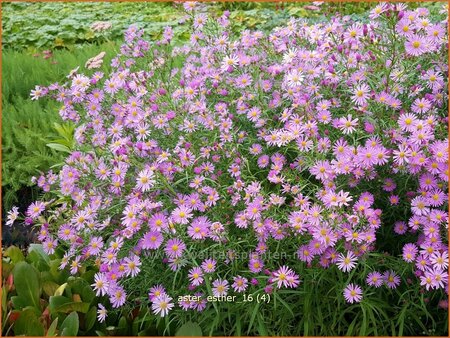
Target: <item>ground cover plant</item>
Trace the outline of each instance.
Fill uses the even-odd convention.
[[[239,33],[230,31],[231,19],[227,10],[219,17],[208,16],[207,5],[184,2],[185,24],[191,31],[188,42],[182,45],[173,44],[174,30],[167,26],[157,41],[145,39],[145,31],[134,25],[126,29],[124,41],[109,70],[98,70],[102,55],[74,71],[62,83],[40,84],[31,93],[32,100],[57,100],[61,119],[75,126],[75,142],[69,147],[63,165],[38,177],[37,185],[46,193],[21,216],[14,207],[8,214],[7,226],[23,223],[38,230],[43,252],[59,270],[86,281],[95,294],[84,308],[52,312],[45,296],[33,312],[17,299],[10,306],[37,319],[45,313],[48,319],[42,330],[65,333],[58,323],[77,322],[84,310],[97,312],[97,322],[83,326],[82,334],[115,335],[193,334],[216,335],[448,335],[448,219],[447,20],[445,11],[432,18],[427,8],[385,3],[376,6],[361,20],[337,14],[313,23],[293,17],[268,33],[246,30]],[[8,259],[23,260],[12,249]],[[72,292],[64,296],[80,302]],[[12,320],[7,330],[15,332]]]

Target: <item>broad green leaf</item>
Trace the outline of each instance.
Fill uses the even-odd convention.
[[[90,304],[89,303],[79,302],[71,302],[63,304],[55,308],[56,312],[68,313],[74,311],[82,313],[87,313],[89,309]]]
[[[28,306],[28,301],[26,298],[18,296],[14,296],[10,298],[14,309],[16,309],[20,310]]]
[[[175,336],[202,336],[202,332],[201,327],[197,324],[199,323],[188,321],[190,322],[188,322],[184,324],[176,331]]]
[[[51,263],[50,262],[50,257],[44,252],[42,244],[30,244],[28,251],[29,253],[34,252],[35,252],[43,259],[44,259],[47,264]]]
[[[40,321],[35,309],[31,308],[26,308],[21,312],[19,317],[15,323],[13,329],[16,336],[20,335],[31,336],[44,336],[45,330],[41,322]]]
[[[26,300],[27,304],[33,306],[37,309],[40,309],[40,297],[41,291],[40,280],[39,275],[35,268],[29,264],[25,262],[19,262],[15,267],[13,271],[15,285],[18,296]]]
[[[49,307],[52,314],[56,314],[57,312],[57,308],[65,304],[73,302],[72,301],[72,300],[66,297],[62,296],[51,296],[49,299]]]
[[[4,255],[11,258],[12,263],[15,264],[16,264],[21,261],[24,261],[24,256],[21,250],[18,248],[14,246],[10,246],[9,248],[5,250]]]
[[[44,293],[49,297],[54,295],[56,290],[59,288],[59,285],[51,281],[45,281],[42,286]]]
[[[78,314],[75,312],[71,312],[66,318],[61,325],[60,330],[61,334],[59,335],[64,336],[76,336],[78,332],[79,328],[79,321]]]

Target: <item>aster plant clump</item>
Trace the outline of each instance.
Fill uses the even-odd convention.
[[[220,18],[208,18],[199,5],[186,3],[187,21],[193,23],[190,42],[182,46],[173,46],[171,28],[165,29],[159,42],[147,41],[142,30],[132,26],[125,33],[125,41],[112,63],[112,74],[86,70],[73,73],[65,83],[36,88],[32,96],[54,98],[62,103],[61,118],[76,123],[76,145],[59,171],[41,175],[37,183],[46,192],[44,200],[33,203],[25,213],[25,223],[40,229],[39,238],[48,254],[61,253],[61,267],[75,276],[89,269],[96,271],[92,286],[100,300],[99,321],[107,320],[107,313],[139,301],[148,305],[154,315],[163,317],[182,311],[199,312],[218,305],[207,297],[262,293],[280,297],[301,287],[311,270],[344,275],[346,280],[340,287],[339,296],[350,304],[362,302],[381,287],[387,293],[405,283],[426,293],[438,292],[441,303],[447,300],[447,185],[448,181],[447,96],[447,22],[431,19],[426,8],[409,9],[405,4],[380,4],[372,10],[366,24],[338,15],[318,24],[295,18],[271,32],[243,31],[239,37],[229,33],[230,20],[226,11]],[[9,216],[9,224],[19,217],[15,208]],[[178,297],[187,295],[196,296],[195,301]]]

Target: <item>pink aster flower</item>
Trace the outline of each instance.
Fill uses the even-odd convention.
[[[367,275],[366,282],[368,285],[373,286],[377,288],[381,286],[383,283],[383,276],[377,271],[373,271],[375,272],[372,272]]]
[[[428,51],[428,46],[427,48],[428,43],[426,39],[426,38],[416,34],[411,34],[413,35],[410,35],[405,43],[405,50],[407,54],[414,56],[418,56]]]
[[[151,288],[150,289],[149,295],[149,299],[152,303],[154,299],[162,295],[166,294],[166,292],[165,288],[161,285],[156,285]]]
[[[243,292],[247,289],[248,285],[248,279],[244,277],[238,276],[237,276],[233,278],[234,283],[233,281],[232,287],[235,292]]]
[[[203,272],[201,268],[199,267],[195,267],[190,270],[188,275],[189,279],[192,284],[192,285],[197,286],[203,283],[204,279],[203,276]]]
[[[352,251],[348,251],[346,256],[344,256],[341,252],[339,255],[336,263],[339,269],[345,272],[349,272],[350,271],[356,266],[357,258],[353,253]]]
[[[187,224],[192,216],[191,209],[186,207],[187,206],[181,206],[173,210],[173,211],[171,215],[172,218],[175,223],[183,224]]]
[[[212,259],[206,259],[202,264],[201,266],[204,272],[205,271],[207,273],[211,273],[215,271],[216,263],[216,261]]]
[[[154,314],[158,314],[162,317],[166,316],[169,312],[174,306],[174,303],[171,302],[172,298],[166,294],[161,294],[163,295],[158,296],[152,300],[152,309]]]
[[[393,271],[391,270],[384,272],[383,277],[384,281],[389,288],[394,289],[400,284],[400,277]]]
[[[170,239],[166,244],[165,248],[165,252],[169,257],[174,258],[178,258],[182,256],[183,252],[186,248],[186,245],[179,239],[177,238],[173,238],[175,239]]]
[[[150,249],[154,250],[159,248],[163,242],[163,238],[162,234],[158,231],[156,231],[152,230],[144,234],[144,236],[142,239],[142,248],[145,249]]]
[[[362,299],[363,292],[360,286],[352,283],[348,285],[344,289],[343,293],[345,300],[349,303],[359,303]]]
[[[209,230],[212,225],[210,221],[205,216],[201,216],[194,219],[189,227],[187,231],[189,236],[193,239],[203,239],[207,237],[209,233]]]
[[[95,280],[94,284],[90,285],[94,288],[94,291],[96,291],[96,296],[103,296],[107,294],[108,294],[109,286],[109,282],[106,275],[100,272],[95,274],[94,278]]]
[[[136,180],[137,183],[136,188],[144,192],[148,191],[155,183],[153,170],[145,169],[140,172]]]
[[[114,289],[110,290],[109,294],[110,296],[110,300],[112,307],[117,308],[118,308],[125,304],[126,298],[126,293],[123,289],[123,288],[117,285],[116,285]]]
[[[362,83],[364,84],[360,84],[354,88],[353,95],[351,98],[354,103],[360,106],[362,106],[366,104],[369,97],[370,87],[366,84]]]
[[[355,127],[358,126],[358,118],[353,119],[352,115],[348,115],[347,117],[343,117],[339,119],[339,129],[345,134],[350,134],[357,130],[356,129]]]
[[[214,281],[213,282],[213,289],[212,289],[214,297],[215,296],[226,296],[228,292],[229,287],[228,282],[227,280],[218,279]]]
[[[18,217],[19,216],[18,207],[14,206],[13,206],[11,210],[9,211],[7,216],[7,220],[5,224],[8,226],[12,226],[12,225],[14,222]]]
[[[97,313],[98,317],[97,317],[99,322],[102,323],[106,320],[107,315],[107,311],[108,312],[104,306],[104,305],[99,303]]]
[[[292,287],[290,288],[297,286],[299,283],[299,278],[297,274],[287,266],[283,266],[273,273],[274,279],[273,277],[273,282],[276,282],[278,288],[281,288],[281,286],[288,287]]]
[[[35,201],[37,202],[33,202],[28,208],[26,214],[27,216],[32,218],[33,219],[37,218],[45,209],[45,203],[40,201]]]

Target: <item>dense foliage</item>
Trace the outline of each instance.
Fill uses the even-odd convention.
[[[133,24],[143,29],[153,38],[159,37],[163,28],[168,25],[174,29],[174,41],[186,41],[189,36],[188,26],[179,24],[184,21],[184,13],[170,2],[155,3],[149,2],[78,2],[73,3],[35,2],[17,2],[9,3],[2,3],[2,30],[2,48],[10,48],[18,50],[33,50],[47,48],[68,48],[72,49],[74,45],[86,43],[103,43],[110,40],[120,40],[123,32],[129,25]],[[291,17],[299,17],[315,19],[322,19],[326,16],[337,12],[363,18],[362,14],[370,8],[371,3],[324,3],[320,7],[312,3],[228,2],[213,2],[206,7],[209,14],[216,15],[226,10],[230,11],[231,27],[232,33],[238,33],[245,29],[251,29],[270,30],[282,24]],[[440,7],[439,3],[427,3],[419,5],[428,7],[433,12],[437,12]],[[417,7],[419,3],[410,3],[411,8]]]
[[[90,273],[88,280],[96,294],[99,333],[115,328],[122,334],[174,334],[177,330],[216,335],[244,334],[317,335],[360,335],[447,334],[448,203],[447,50],[446,12],[431,20],[427,8],[408,9],[404,4],[380,4],[362,21],[337,15],[315,23],[293,17],[269,33],[245,30],[236,37],[230,29],[230,12],[210,19],[204,6],[188,3],[183,5],[192,28],[188,43],[173,47],[174,30],[167,26],[157,42],[144,39],[144,31],[133,25],[125,31],[125,42],[106,73],[96,69],[101,56],[70,74],[65,82],[35,87],[31,99],[54,99],[61,104],[60,117],[76,125],[74,144],[63,149],[69,153],[60,169],[39,176],[36,184],[46,192],[45,199],[32,203],[22,219],[15,208],[8,215],[8,225],[21,221],[38,230],[45,252],[74,277]]]

